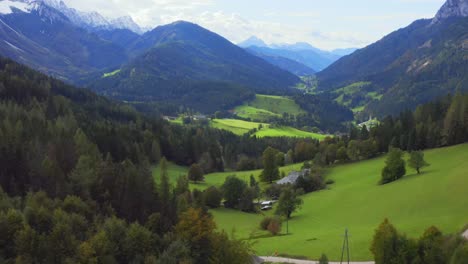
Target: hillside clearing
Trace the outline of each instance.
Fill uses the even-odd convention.
[[[351,259],[357,261],[365,261],[372,258],[369,248],[375,228],[387,217],[397,228],[411,237],[418,237],[430,226],[435,225],[445,233],[459,232],[468,222],[468,198],[465,193],[468,188],[468,144],[451,147],[426,151],[426,159],[431,165],[420,175],[416,175],[413,170],[408,169],[407,174],[402,180],[383,186],[377,185],[384,162],[384,157],[352,164],[337,166],[328,170],[327,178],[336,182],[331,189],[305,195],[303,208],[289,221],[290,234],[273,237],[257,229],[262,216],[257,214],[248,214],[225,209],[211,210],[219,228],[229,232],[234,228],[238,237],[243,238],[255,237],[254,247],[258,255],[270,255],[277,250],[280,254],[301,255],[314,259],[324,252],[333,261],[340,257],[344,229],[349,227]]]

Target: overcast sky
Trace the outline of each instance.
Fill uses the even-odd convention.
[[[376,41],[385,35],[399,28],[406,26],[416,19],[433,17],[446,0],[311,0],[139,0],[63,0],[70,6],[82,11],[97,11],[108,17],[115,17],[129,14],[140,25],[146,27],[153,27],[179,20],[191,21],[222,35],[231,41],[237,43],[253,35],[258,37],[269,43],[284,43],[307,42],[317,47],[328,50],[337,48],[362,47]]]

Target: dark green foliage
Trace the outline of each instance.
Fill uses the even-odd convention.
[[[204,195],[205,205],[211,208],[218,208],[220,205],[221,201],[223,197],[223,193],[217,188],[214,186],[212,186],[210,187],[204,191]]]
[[[324,254],[322,254],[319,260],[319,264],[327,264],[329,263],[328,260],[327,256]]]
[[[280,69],[249,53],[226,40],[218,35],[192,23],[184,22],[177,22],[172,24],[159,27],[147,33],[130,46],[131,53],[137,57],[122,67],[120,72],[112,76],[103,78],[92,84],[93,89],[113,97],[129,101],[163,101],[185,106],[206,113],[213,113],[219,110],[227,110],[252,97],[254,92],[279,93],[292,92],[291,87],[300,82],[299,78],[291,73]]]
[[[204,176],[203,169],[197,164],[195,163],[190,166],[188,174],[188,179],[195,182],[202,181],[204,180]]]
[[[403,153],[400,149],[392,148],[389,152],[386,160],[386,164],[382,171],[382,175],[381,184],[384,184],[398,180],[406,174],[406,171],[405,162],[402,157],[403,157]]]
[[[454,253],[450,260],[449,264],[467,264],[468,262],[468,242],[464,241],[466,242],[462,243],[456,248]]]
[[[351,110],[346,107],[340,105],[331,99],[324,96],[307,94],[295,95],[294,100],[301,108],[307,112],[307,114],[296,116],[296,127],[316,126],[322,129],[332,131],[343,130],[346,128],[340,123],[352,121],[354,116]]]
[[[398,233],[395,227],[386,219],[378,228],[375,232],[373,240],[371,247],[371,252],[373,253],[375,262],[376,264],[399,263],[403,264],[408,262],[406,261],[405,250],[406,245],[405,244],[406,239]]]
[[[291,187],[285,187],[282,191],[280,196],[279,199],[276,211],[276,214],[284,216],[288,218],[289,219],[290,218],[292,213],[299,209],[303,202],[301,198],[299,196],[303,193],[299,192],[301,191],[295,190]]]
[[[254,187],[249,187],[245,189],[240,198],[238,207],[240,211],[249,212],[255,212],[255,207],[253,201],[254,199],[258,197],[258,190]]]
[[[410,153],[410,157],[408,161],[408,165],[412,168],[416,170],[418,174],[420,173],[420,169],[429,165],[424,159],[424,153],[421,151],[414,151]]]
[[[268,147],[263,153],[262,157],[264,170],[261,173],[260,178],[262,181],[270,183],[270,184],[275,180],[279,178],[279,172],[278,168],[277,159],[278,150],[274,149],[275,148]]]
[[[418,240],[409,239],[399,233],[393,225],[386,218],[375,232],[371,248],[376,264],[398,263],[399,264],[439,264],[466,263],[466,258],[467,254],[466,248],[467,242],[457,234],[449,236],[445,236],[435,227],[429,227]]]
[[[307,193],[320,190],[324,188],[326,186],[321,176],[317,174],[312,174],[309,172],[302,174],[297,180],[294,186],[296,189],[300,189]]]
[[[203,207],[203,195],[188,192],[188,181],[182,179],[175,190],[170,186],[166,168],[166,158],[161,159],[161,179],[155,187],[149,160],[158,161],[158,143],[161,154],[166,154],[175,160],[179,158],[190,164],[204,153],[209,153],[217,169],[221,168],[216,160],[222,160],[219,141],[222,137],[237,139],[233,134],[213,132],[210,137],[202,129],[174,127],[160,120],[144,116],[125,105],[115,103],[84,90],[78,90],[7,60],[0,59],[0,162],[0,258],[8,263],[77,263],[154,263],[161,258],[162,263],[189,261],[196,255],[185,249],[193,245],[186,241],[186,247],[174,243],[178,241],[171,232],[178,219],[178,212],[185,212],[190,207]],[[208,250],[219,256],[232,251],[212,246]],[[246,244],[234,242],[237,251],[245,257],[247,250]],[[198,146],[188,139],[196,136]],[[185,150],[191,144],[192,153],[187,154]],[[230,243],[223,237],[224,246]],[[177,201],[186,200],[185,206]]]
[[[225,201],[224,203],[225,207],[230,208],[236,208],[239,204],[242,197],[242,196],[247,189],[248,188],[246,183],[242,180],[234,176],[228,176],[222,186],[222,189]]]

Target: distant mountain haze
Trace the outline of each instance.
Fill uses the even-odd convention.
[[[262,40],[257,37],[253,36],[248,39],[238,44],[241,47],[245,48],[259,56],[266,58],[274,57],[282,60],[286,59],[291,60],[306,66],[316,72],[324,69],[344,55],[347,55],[357,50],[353,48],[345,49],[340,49],[332,51],[328,51],[322,50],[304,42],[300,42],[292,44],[274,44],[268,45]],[[284,68],[292,72],[298,72],[294,67],[290,69]]]

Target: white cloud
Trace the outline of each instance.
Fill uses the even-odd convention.
[[[328,14],[319,9],[309,7],[302,10],[296,1],[283,9],[268,4],[269,9],[254,10],[250,12],[251,5],[247,2],[239,0],[239,5],[245,5],[237,9],[230,6],[217,0],[88,0],[64,0],[68,5],[84,11],[97,11],[108,17],[130,15],[139,24],[145,27],[152,27],[173,22],[179,20],[191,21],[209,29],[236,43],[254,35],[269,43],[281,43],[308,42],[315,46],[326,49],[353,47],[361,47],[377,40],[393,30],[408,24],[417,18],[424,17],[431,17],[433,14],[426,13],[414,14],[409,9],[408,13],[367,11],[356,13],[351,11],[348,15],[345,9],[330,10]],[[432,3],[438,3],[444,0],[394,0],[393,4],[400,1],[402,5],[409,2]],[[251,4],[256,4],[259,9],[258,1]],[[294,6],[298,8],[288,8]]]

